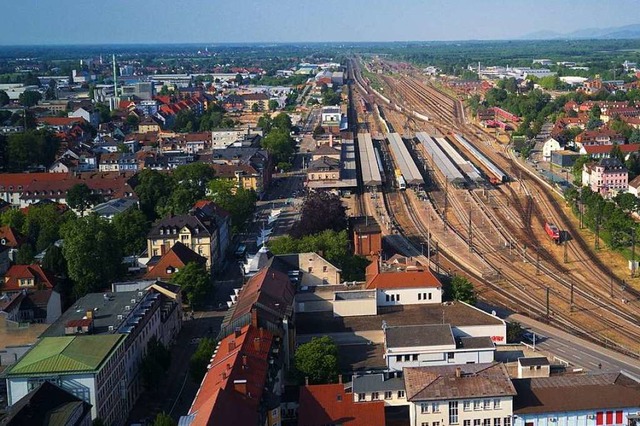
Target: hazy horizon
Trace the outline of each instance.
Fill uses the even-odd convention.
[[[302,4],[295,0],[266,1],[248,0],[242,4],[216,4],[199,0],[182,0],[177,8],[175,0],[156,0],[149,4],[124,0],[101,1],[89,0],[82,2],[66,0],[47,1],[37,0],[24,0],[3,5],[5,19],[0,27],[0,44],[4,46],[45,45],[228,44],[392,42],[461,41],[507,40],[519,39],[528,34],[544,31],[567,33],[588,28],[616,27],[638,23],[637,15],[631,12],[637,8],[637,0],[617,0],[614,5],[598,0],[587,0],[576,3],[548,0],[532,3],[521,0],[513,0],[509,2],[466,0],[451,1],[385,0],[373,3],[363,0],[327,0],[321,3]]]

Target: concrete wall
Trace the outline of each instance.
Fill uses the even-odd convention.
[[[458,421],[456,424],[464,425],[464,420],[470,420],[471,425],[474,425],[474,420],[480,419],[481,426],[485,419],[489,419],[491,425],[494,425],[494,418],[501,418],[500,426],[505,426],[505,418],[512,419],[512,397],[508,397],[489,397],[481,399],[465,399],[457,400],[458,404]],[[435,422],[439,422],[441,426],[452,424],[449,420],[449,400],[443,400],[435,402],[425,402],[426,411],[422,413],[422,404],[419,402],[412,402],[409,409],[410,415],[410,424],[413,426],[419,426],[425,422],[431,425]],[[480,409],[474,410],[474,401],[480,401]],[[469,410],[464,410],[464,404],[466,400],[469,404]],[[499,401],[499,408],[494,408],[494,400]],[[484,401],[489,401],[489,408],[484,409]]]
[[[414,305],[417,304],[437,304],[442,303],[442,293],[440,289],[432,288],[425,288],[421,289],[377,289],[377,300],[378,306]]]
[[[374,297],[363,299],[355,299],[341,300],[337,299],[333,301],[333,310],[334,316],[343,317],[365,315],[370,315],[375,316],[377,313],[376,298]]]
[[[494,344],[498,345],[502,345],[506,344],[506,323],[501,325],[487,325],[465,326],[453,327],[452,329],[455,337],[490,337]]]

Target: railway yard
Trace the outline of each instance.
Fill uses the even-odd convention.
[[[368,65],[357,57],[348,61],[352,112],[357,139],[361,176],[356,213],[377,217],[395,249],[408,255],[420,256],[438,272],[464,275],[472,281],[480,298],[490,304],[504,307],[550,324],[625,354],[640,358],[640,294],[633,280],[621,281],[597,255],[579,231],[577,222],[563,210],[564,202],[554,189],[521,166],[508,150],[480,128],[467,122],[463,104],[421,78],[419,71],[405,68],[392,76],[378,75],[382,87],[376,91],[362,75],[361,68]],[[547,223],[553,223],[563,232],[556,242],[544,231]]]

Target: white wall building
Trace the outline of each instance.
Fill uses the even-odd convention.
[[[551,153],[555,151],[558,151],[562,149],[560,144],[557,140],[553,138],[549,138],[544,142],[542,150],[543,161],[550,161],[551,159]]]

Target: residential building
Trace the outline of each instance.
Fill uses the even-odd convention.
[[[321,123],[323,127],[329,130],[339,128],[342,118],[342,114],[339,106],[326,106],[322,108],[321,115]]]
[[[0,294],[0,313],[4,315],[6,320],[14,322],[16,324],[50,324],[54,322],[61,316],[62,310],[61,296],[59,292],[53,289],[25,289],[17,292],[7,291]]]
[[[425,425],[438,426],[459,424],[465,426],[512,426],[513,402],[516,392],[503,363],[490,363],[488,364],[472,364],[460,366],[447,366],[407,368],[403,370],[411,426]]]
[[[262,194],[265,188],[263,185],[263,175],[257,170],[249,164],[213,164],[212,167],[215,172],[215,176],[219,178],[234,182],[236,187],[254,191],[258,194]]]
[[[82,118],[88,123],[95,127],[97,127],[100,123],[100,114],[97,109],[80,107],[68,113],[68,117],[73,118]]]
[[[190,214],[186,214],[166,217],[155,223],[147,237],[147,249],[149,256],[163,256],[178,241],[198,254],[207,259],[207,268],[213,273],[214,267],[220,263],[219,234],[215,219],[200,209],[195,208]]]
[[[212,201],[206,200],[201,200],[196,202],[192,210],[195,212],[200,211],[204,214],[214,219],[217,228],[218,252],[217,257],[219,260],[221,266],[226,260],[226,256],[231,244],[232,233],[231,232],[231,214]]]
[[[544,142],[542,150],[542,157],[543,161],[550,161],[551,159],[552,152],[561,150],[561,146],[560,142],[553,138],[549,138]]]
[[[353,396],[345,391],[345,386],[341,383],[336,384],[307,385],[300,388],[298,415],[298,426],[318,426],[338,424],[346,426],[385,426],[385,415],[384,402],[380,401],[364,402],[354,402]]]
[[[609,158],[612,151],[615,145],[592,145],[588,146],[584,146],[580,149],[580,153],[584,155],[588,155],[593,158],[598,159],[605,158]],[[623,145],[618,145],[618,147],[627,160],[632,153],[636,153],[640,151],[640,144],[625,144]]]
[[[0,246],[6,246],[9,250],[7,254],[10,261],[15,261],[15,255],[20,246],[28,240],[16,229],[7,225],[0,227]],[[4,274],[8,270],[9,266],[4,260],[3,252],[0,248],[0,273]]]
[[[269,98],[265,93],[260,92],[258,93],[252,93],[241,95],[246,109],[251,110],[257,109],[259,111],[263,111],[267,110]],[[256,105],[256,107],[253,106]]]
[[[617,145],[622,145],[626,142],[624,136],[614,131],[607,128],[599,128],[601,129],[590,130],[586,130],[575,137],[576,145],[581,148],[587,146],[610,145],[619,144]]]
[[[156,117],[152,116],[145,116],[138,124],[138,133],[155,132],[160,132],[162,128],[160,122]]]
[[[629,182],[628,187],[628,192],[632,194],[637,197],[640,197],[640,176],[637,176]]]
[[[8,393],[8,403],[11,407],[45,382],[51,382],[91,405],[91,419],[101,418],[106,424],[115,425],[124,424],[128,410],[125,410],[125,356],[124,335],[114,334],[105,336],[89,336],[85,335],[56,337],[47,337],[40,340],[16,363],[9,367],[5,373]]]
[[[181,419],[180,424],[194,426],[217,424],[262,425],[274,426],[280,424],[280,411],[276,396],[282,385],[280,344],[273,334],[263,328],[251,324],[237,328],[229,335],[220,340],[209,365],[205,376],[187,415]]]
[[[314,181],[340,181],[340,161],[329,157],[323,157],[319,159],[310,161],[307,167],[307,180],[311,182]]]
[[[163,256],[155,256],[150,259],[147,264],[147,272],[143,279],[160,280],[170,281],[173,275],[190,263],[196,263],[206,268],[207,259],[199,255],[178,240]]]
[[[8,292],[21,291],[25,289],[30,290],[52,290],[55,286],[55,279],[38,264],[33,264],[29,265],[12,265],[4,275],[4,281],[1,287],[1,291]]]
[[[543,377],[550,377],[550,363],[546,357],[519,357],[517,365],[518,367],[517,378],[520,379]]]
[[[513,383],[518,395],[514,397],[514,419],[513,426],[583,425],[636,425],[640,420],[640,384],[637,379],[630,376],[623,372],[611,372],[598,374],[540,377],[525,379],[514,379]]]
[[[7,415],[0,422],[4,426],[17,426],[45,424],[50,425],[54,424],[68,426],[92,426],[91,411],[92,405],[64,389],[46,380],[12,405]]]
[[[171,344],[180,330],[182,317],[181,300],[178,286],[142,283],[144,288],[137,286],[138,290],[109,293],[90,293],[79,299],[55,322],[42,334],[42,341],[63,336],[92,337],[91,342],[98,347],[103,344],[101,339],[110,342],[114,336],[122,336],[123,370],[122,379],[111,384],[119,389],[118,397],[122,400],[120,409],[125,416],[133,406],[143,390],[142,375],[140,371],[140,364],[146,352],[149,341],[154,337],[167,346]]]
[[[619,192],[623,192],[627,191],[628,185],[628,172],[625,166],[616,158],[605,158],[596,163],[585,164],[583,167],[582,178],[582,186],[589,186],[591,190],[607,197],[615,196]]]
[[[118,152],[120,153],[109,153],[100,155],[99,168],[99,172],[135,172],[140,168],[136,154],[130,152],[124,153]]]
[[[314,252],[307,252],[303,253],[286,254],[273,256],[271,266],[286,274],[294,285],[299,288],[308,287],[330,285],[337,285],[341,284],[341,270],[320,255]]]

